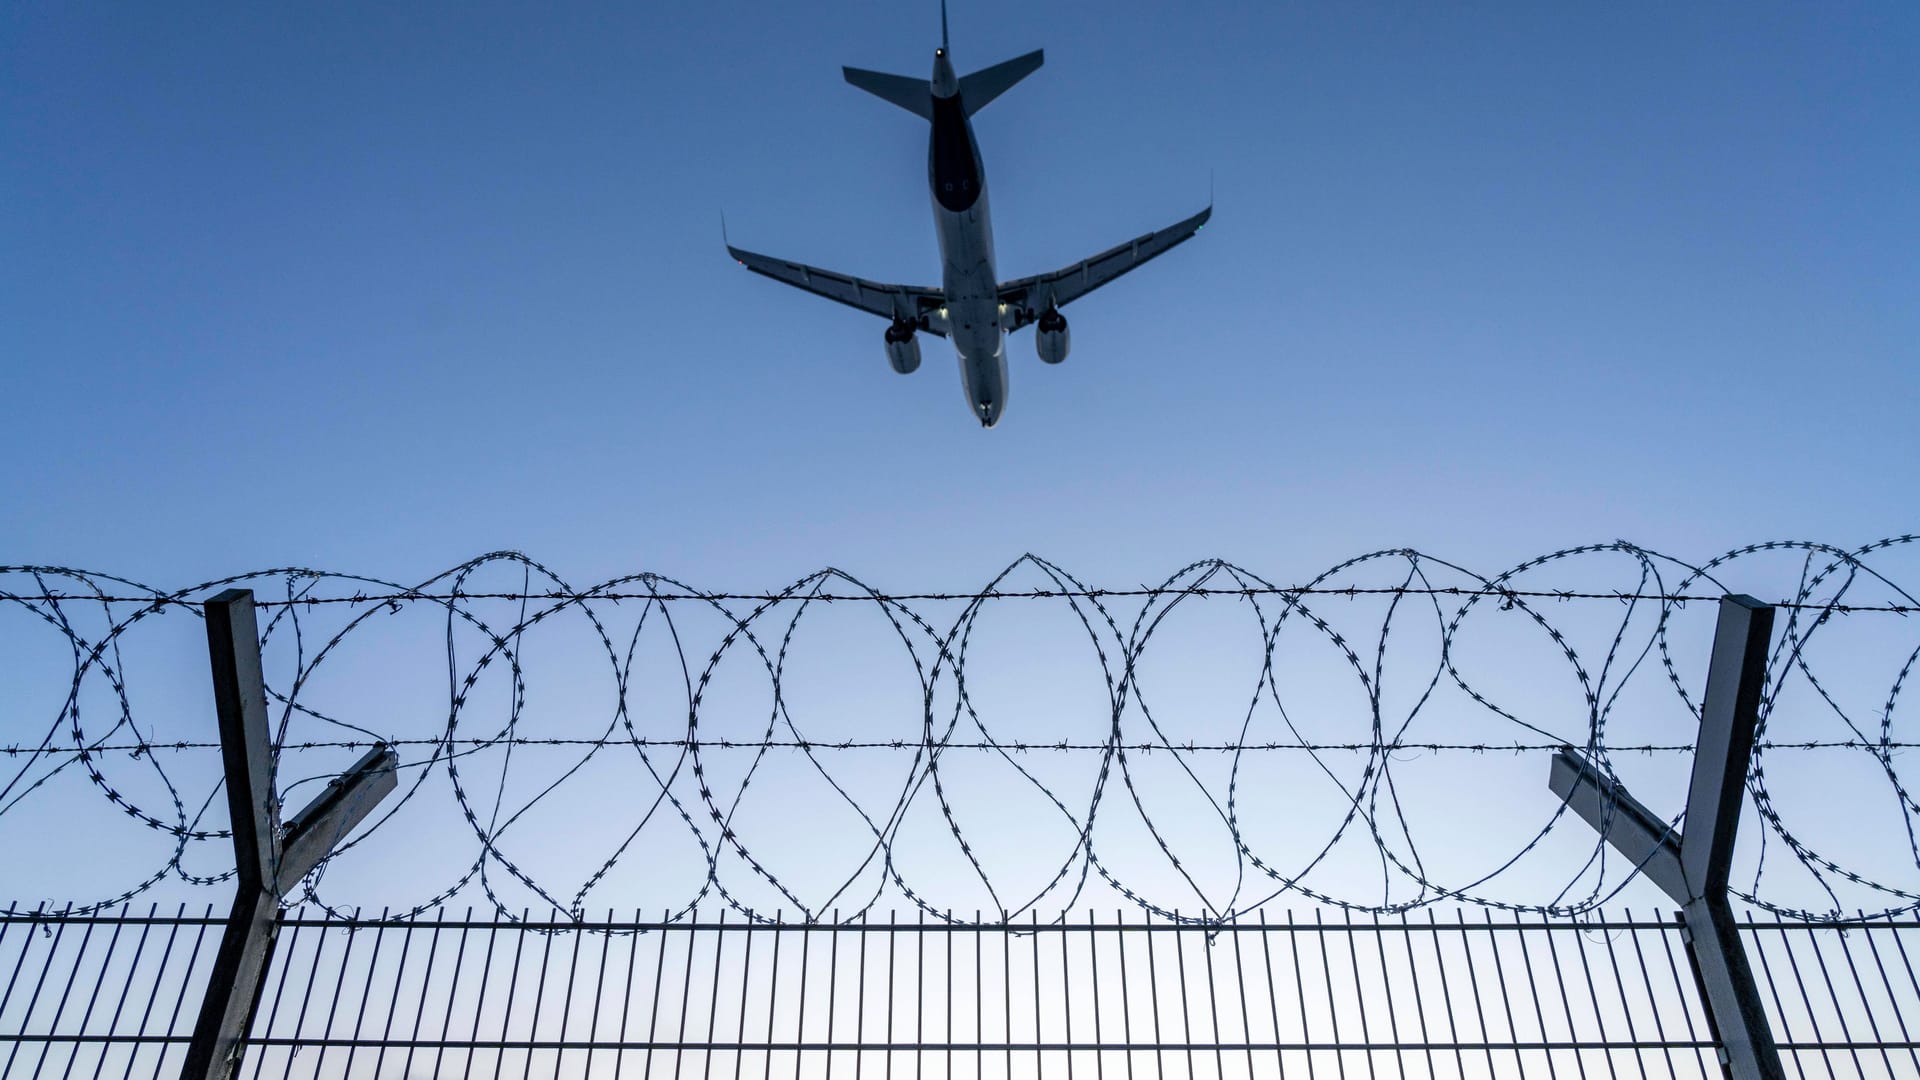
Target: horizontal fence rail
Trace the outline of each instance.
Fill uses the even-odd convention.
[[[639,914],[580,922],[505,921],[473,914],[343,919],[318,911],[288,911],[240,1076],[266,1078],[389,1077],[1014,1078],[1221,1077],[1719,1077],[1720,1063],[1690,975],[1681,922],[1623,911],[1572,921],[1474,910],[1442,915],[1431,910],[1385,918],[1342,912],[1264,912],[1218,927],[1083,912],[1056,923],[929,923],[922,914],[828,924],[742,923],[723,910],[672,921]],[[0,1074],[9,1077],[165,1077],[178,1069],[222,918],[149,907],[92,915],[11,912],[0,919]],[[1883,1078],[1920,1076],[1920,1046],[1905,1017],[1920,1016],[1920,921],[1862,920],[1846,926],[1749,917],[1741,924],[1789,1076]]]

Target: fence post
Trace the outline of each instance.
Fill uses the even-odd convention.
[[[279,800],[273,784],[273,762],[256,618],[250,590],[230,589],[206,602],[205,612],[215,699],[236,864],[236,890],[181,1075],[183,1080],[229,1080],[238,1070],[277,938],[280,900],[396,785],[397,758],[390,746],[376,745],[283,828]]]
[[[1681,906],[1686,949],[1727,1074],[1737,1080],[1785,1080],[1785,1075],[1728,897],[1729,872],[1756,729],[1774,613],[1773,608],[1747,595],[1731,595],[1721,598],[1688,797],[1684,830],[1678,835],[1590,761],[1566,747],[1555,754],[1548,786]]]

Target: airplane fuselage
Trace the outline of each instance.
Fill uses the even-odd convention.
[[[945,306],[941,313],[959,360],[962,381],[972,412],[985,428],[993,426],[1004,410],[1007,397],[1008,371],[984,168],[950,60],[943,49],[935,52],[929,174],[936,231],[942,257]]]

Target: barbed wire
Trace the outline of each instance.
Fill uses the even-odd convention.
[[[499,739],[423,739],[310,741],[275,745],[275,753],[338,749],[366,751],[375,747],[584,747],[599,748],[636,746],[649,748],[767,750],[917,750],[922,745],[904,740],[795,740],[542,738],[523,736]],[[1187,742],[1159,744],[1143,742],[1119,746],[1109,743],[1029,742],[946,742],[941,752],[960,750],[991,752],[1104,752],[1121,748],[1140,753],[1228,753],[1274,751],[1327,752],[1371,752],[1379,748],[1370,743]],[[59,747],[0,746],[0,756],[78,756],[123,752],[135,757],[160,751],[218,751],[219,742],[172,741],[91,745],[83,748]],[[1556,752],[1575,748],[1561,742],[1507,743],[1394,743],[1398,751],[1490,753]],[[1757,744],[1760,750],[1888,749],[1901,750],[1920,748],[1920,743],[1846,740],[1783,742],[1768,740]],[[1613,754],[1689,753],[1695,748],[1690,744],[1614,744],[1607,748]]]
[[[1883,915],[1920,910],[1920,809],[1900,773],[1896,708],[1920,650],[1907,619],[1848,621],[1871,637],[1826,649],[1843,615],[1920,612],[1883,564],[1920,538],[1905,534],[1851,549],[1794,540],[1747,545],[1696,565],[1622,541],[1561,549],[1488,576],[1407,548],[1368,552],[1285,587],[1221,559],[1192,562],[1157,585],[1092,589],[1049,560],[1025,555],[976,591],[883,592],[830,568],[773,591],[712,592],[648,572],[580,589],[518,552],[490,552],[414,585],[289,566],[164,591],[108,574],[51,566],[0,566],[0,612],[24,612],[72,658],[71,680],[40,740],[1,745],[0,825],[22,821],[72,777],[164,843],[150,867],[84,910],[111,907],[169,881],[207,887],[231,877],[211,717],[188,695],[136,708],[128,650],[221,587],[255,590],[275,720],[277,787],[290,798],[328,774],[292,775],[293,755],[356,751],[382,742],[404,749],[402,788],[307,878],[294,898],[333,910],[321,889],[402,850],[447,847],[449,819],[409,825],[449,805],[475,844],[414,912],[475,887],[508,918],[529,900],[578,917],[596,892],[664,878],[635,868],[674,865],[684,913],[712,896],[753,920],[771,908],[858,913],[894,897],[942,920],[965,891],[1003,920],[1070,908],[1100,888],[1161,917],[1217,923],[1285,895],[1385,914],[1445,901],[1559,915],[1590,912],[1637,874],[1526,773],[1500,787],[1531,811],[1502,819],[1512,850],[1462,850],[1444,824],[1485,794],[1408,771],[1419,761],[1577,750],[1609,776],[1628,757],[1679,759],[1692,739],[1612,738],[1643,713],[1697,722],[1705,636],[1674,634],[1685,613],[1732,591],[1774,592],[1783,611],[1748,788],[1755,821],[1741,899],[1797,918],[1850,918],[1863,893]],[[1057,601],[1071,631],[1054,637],[1093,658],[1064,712],[1082,734],[1038,738],[1029,727],[1056,721],[1036,708],[1003,723],[990,703],[995,670],[1031,663],[1024,651],[997,652],[982,617],[1007,600]],[[1215,682],[1162,698],[1157,642],[1194,668],[1222,664],[1229,648],[1182,654],[1170,616],[1190,602],[1224,598],[1249,631],[1224,732],[1200,738],[1185,715]],[[429,666],[348,653],[407,611],[431,613],[444,654],[431,733],[410,732],[373,688],[427,676]],[[1818,812],[1791,828],[1780,799],[1805,798],[1806,777],[1841,779],[1850,799],[1885,798],[1884,826],[1863,855],[1857,829],[1819,838]],[[832,607],[882,615],[886,662],[869,648],[823,662],[804,643]],[[563,690],[565,722],[536,720],[527,695],[537,672],[592,662],[608,683],[591,709]],[[892,679],[905,704],[859,702],[824,719],[800,707],[823,665],[839,689]],[[591,833],[605,845],[564,889],[554,881],[557,839]],[[1022,686],[1027,698],[1059,697],[1065,676],[1043,671]],[[1547,693],[1532,673],[1546,656],[1576,691]],[[897,751],[907,762],[875,775],[851,751]],[[577,752],[559,772],[514,757],[538,749]],[[1588,574],[1575,588],[1543,587],[1547,569]],[[895,729],[890,733],[828,736],[831,723]],[[1590,583],[1599,565],[1631,580],[1612,590]],[[1313,836],[1268,825],[1319,815]],[[1790,766],[1780,755],[1814,751],[1831,765]],[[1864,709],[1857,686],[1892,676]],[[587,734],[529,733],[563,724]]]
[[[1292,585],[1247,587],[1178,589],[1166,587],[993,590],[974,592],[894,592],[809,594],[809,602],[888,603],[1044,599],[1155,599],[1171,595],[1192,599],[1274,597],[1423,597],[1611,601],[1625,603],[1640,601],[1680,604],[1716,602],[1720,596],[1702,594],[1470,588],[1451,586],[1320,587]],[[495,600],[573,603],[583,601],[707,602],[780,602],[794,598],[776,592],[618,591],[549,589],[533,591],[448,591],[412,590],[256,600],[256,608],[275,608],[378,604],[421,601],[446,602]],[[9,594],[5,599],[42,602],[79,601],[115,604],[198,607],[202,601],[186,595],[229,582],[215,582],[168,596],[129,596],[60,592]],[[1831,615],[1883,613],[1904,615],[1920,612],[1920,606],[1899,603],[1849,604],[1782,599],[1769,602],[1778,609],[1815,609]],[[31,572],[50,568],[0,565],[0,573]],[[290,575],[311,574],[315,571],[288,571]]]

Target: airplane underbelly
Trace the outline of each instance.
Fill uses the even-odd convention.
[[[943,260],[943,288],[950,303],[977,299],[990,300],[997,299],[997,281],[987,196],[983,192],[973,206],[963,212],[952,212],[935,204],[936,229]]]
[[[986,194],[984,190],[972,206],[956,213],[935,203],[936,224],[943,260],[943,286],[947,329],[959,361],[963,386],[973,413],[987,426],[992,426],[1004,411],[1008,388],[1007,368]]]

